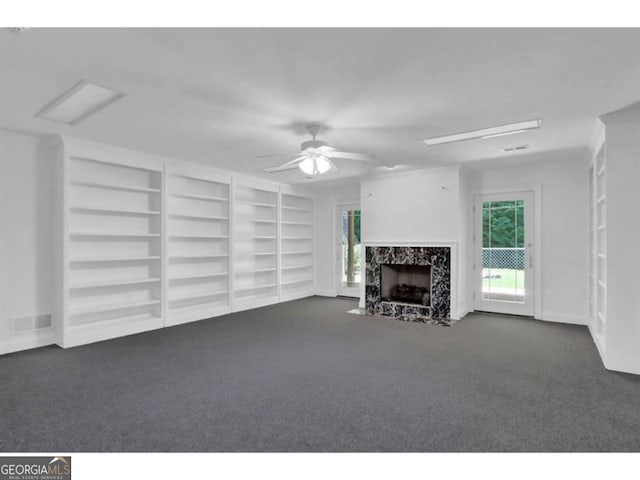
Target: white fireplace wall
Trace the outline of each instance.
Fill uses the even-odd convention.
[[[465,206],[461,200],[462,195],[460,187],[461,175],[460,168],[456,166],[408,172],[389,173],[383,176],[369,178],[362,181],[360,187],[362,218],[362,243],[366,246],[451,246],[451,317],[457,319],[467,311],[465,298],[459,294],[465,290],[460,287],[461,270],[462,266],[457,259],[460,244],[464,245],[465,239],[460,235],[464,224],[462,216]],[[360,305],[364,307],[364,287]]]
[[[362,233],[363,243],[381,243],[404,245],[414,241],[420,244],[431,242],[457,242],[459,235],[460,198],[459,167],[450,167],[394,174],[363,180],[361,184]]]

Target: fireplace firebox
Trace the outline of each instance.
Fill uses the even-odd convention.
[[[388,264],[382,264],[380,270],[380,287],[381,301],[395,302],[425,306],[430,306],[431,300],[431,265],[423,265]]]

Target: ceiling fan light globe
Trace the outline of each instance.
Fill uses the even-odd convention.
[[[320,174],[324,174],[325,173],[331,169],[331,164],[328,159],[324,156],[320,156],[316,158],[316,166],[317,170]]]
[[[308,157],[301,161],[298,166],[300,170],[307,175],[314,175],[316,172],[316,168],[315,163],[313,158],[309,157]]]

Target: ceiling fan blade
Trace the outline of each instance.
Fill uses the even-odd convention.
[[[375,155],[363,153],[347,152],[333,151],[325,155],[330,158],[345,159],[361,161],[371,161],[375,159]]]
[[[297,153],[285,153],[275,154],[257,155],[257,158],[265,158],[286,157],[298,157],[300,156],[300,152],[295,152]]]
[[[336,148],[328,145],[323,145],[325,146],[318,147],[316,150],[325,155],[336,151]]]
[[[298,163],[306,158],[305,156],[297,156],[299,157],[290,161],[278,166],[265,168],[261,170],[269,173],[273,173],[281,171],[291,170],[297,168],[298,168]]]

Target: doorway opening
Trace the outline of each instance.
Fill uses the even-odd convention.
[[[338,205],[337,215],[338,219],[338,250],[337,254],[338,266],[338,295],[352,297],[359,297],[362,278],[362,256],[363,254],[361,246],[361,213],[359,205]]]
[[[534,315],[533,240],[533,192],[513,192],[515,193],[476,196],[474,208],[476,218],[475,241],[476,259],[475,264],[476,288],[474,305],[476,310],[519,315]]]

